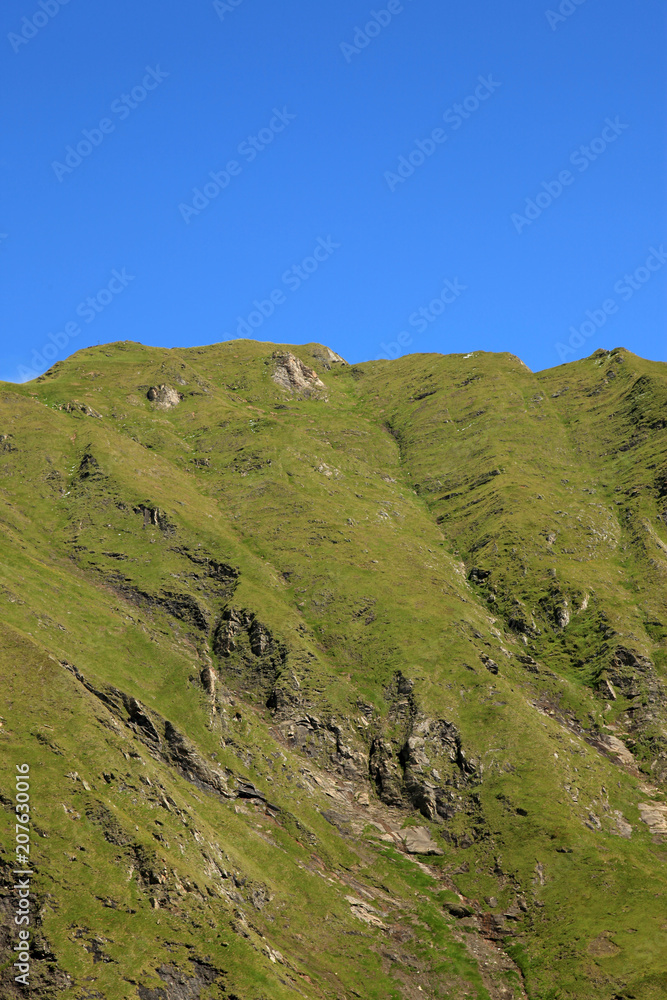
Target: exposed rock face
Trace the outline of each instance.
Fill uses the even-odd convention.
[[[278,385],[296,395],[308,398],[326,398],[323,391],[327,388],[319,378],[316,372],[291,353],[275,352],[273,357],[276,361],[276,366],[272,378]]]
[[[221,974],[215,968],[203,962],[195,961],[193,965],[195,973],[191,975],[171,965],[163,965],[156,972],[165,985],[154,989],[138,986],[138,994],[140,1000],[198,1000],[203,994],[203,990],[211,986]]]
[[[379,797],[387,805],[398,807],[404,804],[403,777],[398,761],[394,754],[394,749],[389,741],[377,739],[372,742],[369,764],[370,775],[375,783]]]
[[[408,853],[412,854],[441,855],[445,853],[432,838],[428,829],[424,827],[414,827],[406,829],[403,833],[403,842]]]
[[[367,755],[360,749],[353,747],[351,740],[346,739],[341,728],[334,719],[324,720],[308,713],[298,718],[282,722],[280,728],[289,745],[298,749],[308,757],[325,756],[345,776],[352,779],[362,779],[367,777],[369,768]]]
[[[571,616],[567,600],[565,600],[564,605],[557,610],[557,623],[559,628],[566,628],[570,621]]]
[[[643,822],[647,824],[652,834],[667,838],[667,805],[656,803],[640,803],[638,808]]]
[[[89,416],[95,418],[102,419],[102,415],[87,404],[76,401],[72,401],[58,407],[59,410],[69,413],[74,414],[82,413],[85,416]]]
[[[528,671],[535,674],[539,674],[540,672],[539,666],[533,657],[528,654],[518,654],[517,659]]]
[[[617,696],[612,684],[608,679],[602,678],[598,684],[597,690],[600,696],[611,701],[617,701]]]
[[[332,366],[335,365],[347,366],[347,362],[340,356],[334,352],[329,348],[325,346],[320,346],[312,353],[325,370],[331,370]]]
[[[215,672],[211,666],[205,666],[200,673],[200,679],[203,687],[212,700],[214,700],[216,691],[217,677]]]
[[[221,620],[214,637],[214,653],[228,658],[237,648],[237,639],[244,631],[247,635],[251,652],[256,656],[261,656],[273,649],[273,641],[267,629],[258,622],[254,614],[244,610],[231,608],[224,611]]]
[[[148,389],[147,397],[149,401],[155,404],[157,409],[168,410],[178,405],[184,396],[171,387],[165,384]]]
[[[381,917],[380,911],[365,901],[359,898],[348,895],[345,898],[352,908],[352,912],[357,918],[370,925],[385,929],[386,926]]]
[[[462,807],[462,797],[454,791],[466,788],[476,776],[476,765],[467,759],[463,750],[460,735],[456,727],[446,721],[422,718],[415,725],[412,733],[399,753],[399,760],[403,768],[403,782],[410,802],[426,817],[435,821],[450,820]]]
[[[608,672],[609,678],[625,697],[632,698],[637,697],[640,693],[642,682],[640,678],[649,684],[654,680],[654,667],[651,661],[647,657],[619,645],[614,652]]]
[[[428,819],[440,823],[451,820],[460,812],[476,811],[473,799],[461,793],[480,780],[476,763],[465,756],[459,732],[454,725],[444,720],[432,720],[421,712],[412,692],[413,683],[398,672],[392,683],[385,691],[385,695],[391,702],[390,719],[403,725],[404,736],[399,740],[378,736],[371,743],[368,768],[382,802],[390,806],[401,807],[409,803]]]
[[[192,596],[186,593],[180,593],[169,591],[165,591],[156,597],[148,596],[153,605],[200,631],[208,632],[208,621],[206,612]]]
[[[533,615],[527,609],[524,602],[513,596],[507,615],[507,621],[509,628],[530,638],[535,638],[541,634],[540,630],[536,625]]]
[[[198,590],[226,601],[231,597],[236,587],[240,574],[239,569],[227,563],[222,562],[210,556],[203,550],[193,551],[183,546],[175,546],[172,551],[184,556],[197,567],[197,571],[192,574],[197,583]],[[158,524],[167,534],[173,526],[166,520],[166,516],[157,508],[158,514]],[[164,518],[160,524],[161,515]]]
[[[444,907],[447,912],[458,919],[465,919],[473,916],[473,911],[470,907],[463,904],[459,904],[449,902],[444,904]]]
[[[235,791],[229,790],[229,780],[233,777],[229,771],[225,772],[208,764],[191,741],[172,724],[157,713],[143,705],[135,698],[110,685],[95,686],[82,675],[76,667],[66,661],[62,661],[62,666],[73,674],[86,690],[96,697],[113,717],[135,734],[153,756],[176,768],[181,775],[207,793],[226,799],[239,798],[264,798],[262,794],[242,778],[234,778]]]
[[[633,829],[631,825],[619,810],[614,810],[612,814],[610,832],[615,835],[623,837],[625,839],[631,839]]]
[[[92,453],[86,452],[80,462],[77,475],[80,480],[93,479],[101,478],[102,474],[99,467],[97,460]]]
[[[30,950],[30,984],[27,990],[13,979],[13,972],[5,971],[3,976],[2,995],[3,1000],[23,1000],[27,995],[39,999],[59,995],[71,985],[70,977],[63,969],[59,968],[57,956],[53,953],[41,930],[43,922],[42,913],[48,904],[47,899],[41,894],[33,896],[35,907],[34,929]],[[16,961],[14,949],[17,941],[15,920],[16,912],[16,892],[14,888],[16,877],[12,871],[13,865],[9,862],[1,861],[0,866],[0,949],[11,970],[11,963]]]
[[[142,504],[134,508],[134,512],[142,515],[144,528],[152,526],[157,527],[166,534],[173,534],[175,530],[174,525],[170,523],[165,512],[157,507],[147,506]]]
[[[281,644],[275,641],[267,628],[256,618],[255,614],[243,609],[225,608],[213,636],[213,652],[225,661],[225,672],[235,674],[243,681],[244,685],[253,688],[259,688],[267,699],[271,701],[271,694],[287,657],[287,651]]]
[[[492,659],[483,653],[480,657],[484,665],[489,672],[494,675],[498,675],[499,669],[497,663]]]
[[[622,763],[629,765],[633,765],[635,761],[632,753],[630,752],[622,741],[615,737],[610,735],[604,735],[600,737],[600,743],[607,749],[620,759]]]

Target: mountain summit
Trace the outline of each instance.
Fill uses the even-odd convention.
[[[30,990],[35,998],[127,1000],[403,1000],[475,997],[479,1000],[663,1000],[667,992],[667,718],[667,366],[617,349],[535,374],[512,354],[422,355],[351,365],[327,347],[275,345],[242,340],[202,348],[165,350],[124,342],[80,351],[28,385],[0,384],[2,748],[1,995],[9,1000],[26,996],[13,968],[17,946],[17,768],[30,770]]]

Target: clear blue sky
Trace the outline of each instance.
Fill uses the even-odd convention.
[[[618,345],[656,360],[666,360],[667,232],[665,205],[665,8],[662,0],[524,0],[520,2],[424,0],[228,0],[119,0],[106,4],[76,0],[7,0],[0,15],[2,94],[0,257],[2,279],[1,378],[14,381],[85,346],[122,339],[167,347],[207,344],[244,335],[281,343],[323,342],[353,362],[402,353],[510,350],[535,370]]]

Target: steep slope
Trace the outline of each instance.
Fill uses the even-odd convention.
[[[369,378],[369,393],[379,388],[390,426],[399,441],[407,474],[467,566],[468,576],[488,604],[523,641],[535,659],[546,658],[552,668],[612,704],[605,721],[630,733],[630,745],[658,781],[667,779],[667,736],[664,707],[667,560],[665,438],[667,387],[661,365],[643,361],[622,350],[597,353],[589,359],[534,376],[515,358],[474,354],[463,369],[452,359],[419,359],[395,391],[393,382],[387,393],[382,367]]]
[[[665,778],[665,493],[664,367],[617,350],[534,376],[512,355],[418,356],[351,367],[319,344],[296,348],[237,341],[200,349],[164,351],[125,342],[80,352],[28,386],[0,386],[0,489],[3,694],[4,913],[11,919],[15,764],[30,763],[36,930],[32,967],[36,996],[156,999],[306,997],[662,997],[665,992]],[[10,955],[17,938],[9,920],[2,940],[7,996],[15,996]]]

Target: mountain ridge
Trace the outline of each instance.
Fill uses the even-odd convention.
[[[49,800],[38,813],[45,870],[41,879],[41,995],[79,996],[86,979],[106,998],[344,996],[553,997],[662,996],[666,972],[658,944],[663,910],[667,777],[665,579],[667,543],[666,368],[617,349],[534,374],[514,354],[426,355],[349,366],[329,348],[234,341],[212,347],[164,350],[123,342],[80,351],[27,386],[0,385],[0,509],[7,552],[1,580],[7,705],[0,734],[9,760],[22,750],[50,779]],[[117,897],[81,898],[91,871],[76,874],[89,853]],[[37,701],[22,692],[10,649],[34,664]],[[126,953],[127,931],[113,914],[124,907],[138,928],[140,943]],[[81,746],[56,712],[78,717]],[[177,938],[184,917],[200,929]]]

